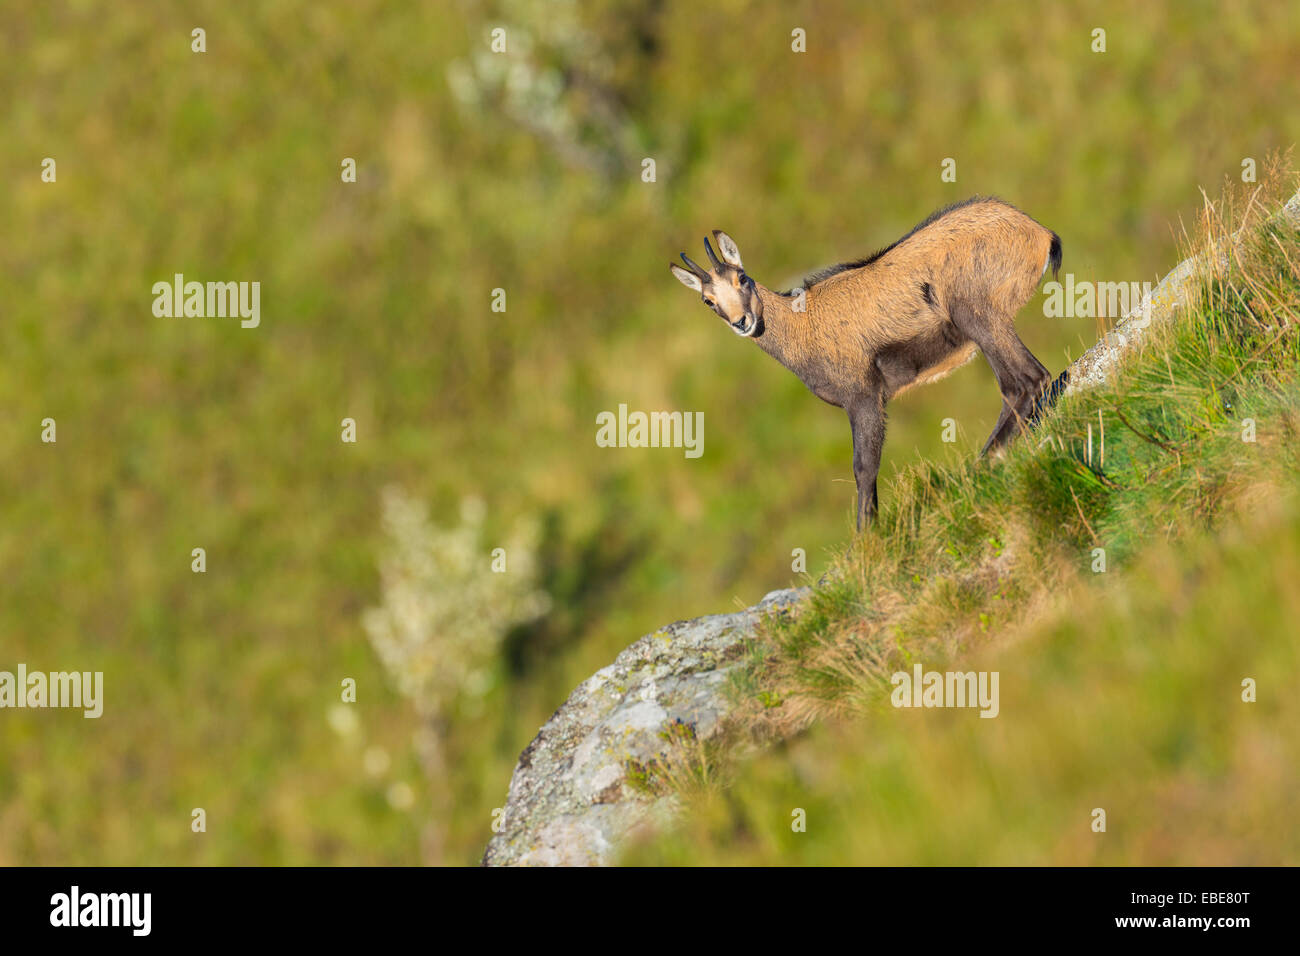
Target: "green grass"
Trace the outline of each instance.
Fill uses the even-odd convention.
[[[1300,138],[1293,72],[1300,55],[1300,6],[1274,3],[1065,3],[1046,10],[1017,4],[806,2],[770,5],[602,0],[568,8],[556,0],[394,4],[373,0],[166,4],[57,0],[0,12],[0,86],[10,93],[0,125],[0,277],[0,665],[104,670],[106,714],[98,723],[55,712],[0,713],[0,864],[476,863],[520,752],[573,687],[638,637],[674,619],[727,610],[791,582],[794,547],[817,578],[851,535],[853,492],[848,424],[781,367],[733,335],[669,276],[666,262],[716,227],[737,237],[753,275],[775,287],[892,242],[939,205],[977,193],[1003,195],[1064,236],[1066,269],[1084,280],[1153,280],[1174,260],[1178,223],[1200,209],[1199,191]],[[448,773],[431,780],[412,740],[421,725],[368,646],[360,616],[380,600],[380,491],[390,483],[427,502],[444,526],[467,494],[486,502],[489,541],[527,517],[544,524],[542,577],[554,609],[538,627],[510,637],[486,695],[449,715]],[[566,74],[583,143],[601,145],[600,104],[615,103],[626,164],[607,174],[584,168],[491,103],[462,107],[447,78],[499,22],[541,38],[538,58]],[[982,362],[892,406],[881,500],[897,515],[916,482],[943,482],[951,465],[907,471],[912,462],[974,455],[1000,409],[993,378]],[[151,316],[151,284],[179,271],[192,278],[261,281],[262,327]],[[595,415],[618,406],[705,412],[705,456],[595,447]],[[1097,337],[1093,319],[1045,319],[1036,300],[1018,322],[1024,339],[1054,372]],[[357,732],[343,736],[329,723],[343,677],[358,681]],[[971,562],[985,541],[953,513],[953,547]],[[907,556],[917,573],[951,560],[941,548]],[[58,445],[39,442],[42,418],[58,420]],[[190,550],[207,548],[208,573],[190,573]],[[359,443],[338,441],[343,417],[357,420]],[[658,182],[641,182],[641,157],[658,159]],[[790,52],[792,27],[807,29],[808,53]],[[57,184],[39,181],[43,157],[58,160]],[[340,160],[357,159],[358,183],[340,182]],[[192,808],[208,810],[208,832],[190,833]],[[1090,51],[1095,26],[1108,28],[1108,53]],[[939,439],[948,417],[960,424],[956,448]],[[189,51],[194,27],[206,28],[208,53]],[[957,183],[940,181],[943,158],[957,158]],[[388,799],[399,783],[415,790],[409,807]],[[379,749],[392,759],[381,773],[363,769]],[[489,311],[496,287],[509,294],[505,315]]]
[[[812,598],[809,614],[772,624],[756,645],[740,688],[749,700],[732,734],[763,733],[789,739],[752,763],[732,760],[715,787],[692,787],[680,830],[630,852],[636,863],[1119,864],[1294,864],[1300,851],[1295,829],[1300,710],[1290,689],[1300,675],[1295,578],[1300,564],[1300,231],[1284,220],[1261,225],[1256,215],[1221,274],[1205,276],[1193,305],[1153,335],[1113,382],[1066,398],[1040,429],[997,464],[915,468],[906,476],[877,532],[864,536]],[[917,663],[927,670],[999,671],[1002,703],[996,720],[979,719],[974,711],[894,709],[889,674]],[[1212,210],[1202,248],[1221,248],[1236,224],[1228,201]],[[791,831],[793,809],[808,811],[808,832]],[[1094,808],[1107,811],[1106,833],[1090,830]],[[1257,703],[1242,702],[1247,677],[1260,689]],[[1096,442],[1091,464],[1085,449],[1089,422]]]

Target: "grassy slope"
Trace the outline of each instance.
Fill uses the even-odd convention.
[[[1300,673],[1296,623],[1300,609],[1300,453],[1300,235],[1292,226],[1255,224],[1221,276],[1206,278],[1196,306],[1156,334],[1113,384],[1066,399],[1038,433],[994,467],[914,468],[880,529],[843,560],[839,578],[817,589],[811,615],[769,630],[748,676],[748,728],[788,733],[821,716],[850,714],[731,770],[727,786],[697,787],[680,831],[630,854],[636,862],[1291,864],[1300,858],[1300,835],[1290,824],[1300,806],[1300,705],[1293,691]],[[905,710],[888,707],[888,674],[916,662],[930,669],[999,670],[1002,714],[989,721],[971,711]],[[1212,211],[1203,248],[1221,248],[1234,223],[1223,205]],[[1105,424],[1105,464],[1087,462],[1086,426]],[[1090,814],[1097,806],[1108,811],[1108,833],[1093,834]],[[808,811],[808,832],[793,833],[789,821],[796,806]],[[1243,678],[1258,682],[1258,703],[1241,701]],[[1106,572],[1093,573],[1094,548],[1106,549]],[[1256,422],[1256,442],[1242,441],[1245,418]]]

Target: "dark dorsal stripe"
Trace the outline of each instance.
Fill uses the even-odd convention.
[[[818,271],[809,275],[804,279],[803,288],[807,289],[838,274],[872,264],[914,235],[953,211],[973,204],[990,202],[1004,203],[996,197],[974,196],[939,209],[933,213],[898,240],[868,256],[861,259],[837,264]]]

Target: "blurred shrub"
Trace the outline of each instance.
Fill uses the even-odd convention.
[[[381,563],[383,604],[364,613],[363,622],[371,643],[399,691],[411,700],[423,718],[442,716],[461,695],[482,696],[493,684],[503,640],[511,628],[542,616],[550,606],[547,594],[536,586],[537,529],[532,524],[518,527],[500,551],[484,546],[485,506],[476,498],[463,501],[459,526],[441,529],[431,523],[425,506],[394,486],[383,491],[383,523],[390,548]]]

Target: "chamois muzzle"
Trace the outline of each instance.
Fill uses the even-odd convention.
[[[761,315],[756,315],[747,310],[742,319],[737,323],[727,323],[735,333],[743,337],[752,337],[756,338],[763,334],[764,326]]]

